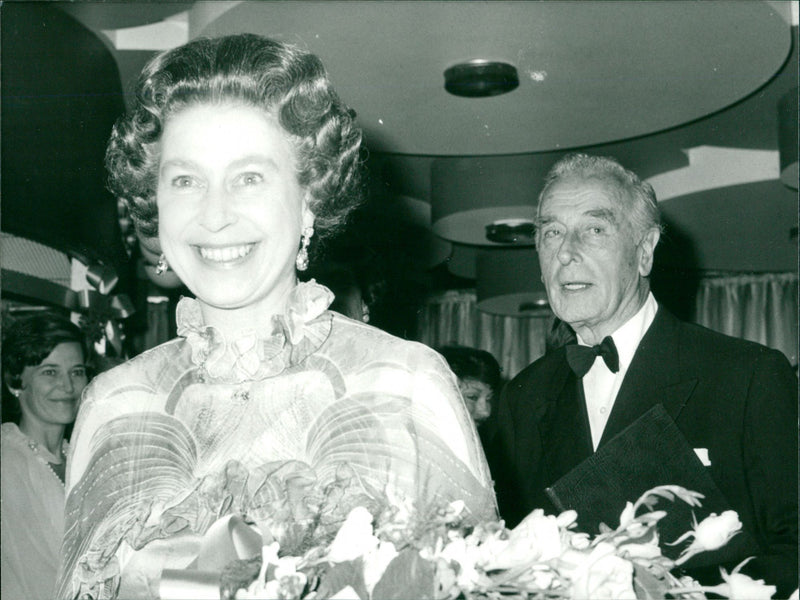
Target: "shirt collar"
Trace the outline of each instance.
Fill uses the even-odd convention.
[[[638,346],[653,321],[658,308],[658,305],[651,291],[647,297],[645,302],[635,315],[611,334],[619,356],[620,372],[624,373],[631,362]],[[586,345],[581,338],[577,335],[579,344]]]
[[[613,339],[618,351],[621,370],[626,371],[633,358],[636,350],[641,340],[652,323],[654,319],[658,306],[652,293],[648,293],[648,297],[643,305],[635,315],[612,334]]]

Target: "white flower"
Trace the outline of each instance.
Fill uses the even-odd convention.
[[[472,590],[481,585],[485,585],[489,583],[488,578],[477,568],[481,562],[481,555],[477,545],[469,544],[463,537],[457,536],[451,539],[444,547],[438,557],[445,560],[458,563],[459,569],[457,576],[457,584],[463,590]]]
[[[586,533],[578,532],[579,533],[574,533],[569,536],[568,540],[571,547],[580,550],[586,549],[590,546],[591,542],[590,536]]]
[[[624,552],[626,557],[633,559],[640,559],[651,560],[661,556],[661,550],[658,544],[658,539],[656,536],[654,539],[646,543],[627,543],[620,547]]]
[[[352,509],[336,535],[328,550],[327,558],[330,562],[337,563],[356,559],[377,547],[379,540],[374,536],[372,524],[373,517],[364,507],[359,506]]]
[[[683,550],[680,557],[676,560],[676,565],[683,564],[696,554],[705,551],[711,551],[721,548],[735,535],[741,531],[742,524],[736,511],[728,510],[719,515],[712,513],[699,524],[695,524],[694,530],[685,533],[669,545],[675,545],[690,537],[694,538],[691,544]]]
[[[701,546],[707,551],[715,550],[722,547],[736,534],[741,530],[742,524],[736,512],[731,510],[724,512],[718,516],[714,513],[702,521],[694,530],[695,536],[694,544],[695,543]]]
[[[480,556],[479,561],[484,568],[488,570],[496,569],[495,562],[497,558],[503,555],[509,545],[508,532],[502,531],[497,531],[485,537],[479,544],[478,551]]]
[[[745,574],[739,573],[732,573],[726,577],[728,591],[727,592],[721,591],[722,594],[733,600],[762,600],[771,599],[776,591],[776,587],[772,585],[768,585],[762,580],[754,580]],[[723,588],[726,584],[721,584]]]
[[[378,546],[364,555],[364,561],[363,574],[365,586],[371,596],[374,587],[381,578],[389,564],[398,554],[394,544],[390,542],[381,541]]]
[[[613,545],[601,542],[588,555],[584,554],[582,559],[572,573],[571,600],[637,600],[633,587],[633,567],[632,563],[615,555]]]
[[[562,551],[561,534],[557,518],[551,515],[545,517],[543,509],[535,509],[509,533],[508,540],[504,547],[492,558],[488,560],[485,566],[487,570],[502,569],[507,569],[538,561],[546,561],[560,555]],[[572,515],[567,515],[563,520],[567,522]]]
[[[559,514],[556,518],[557,523],[559,527],[566,529],[576,522],[578,514],[576,510],[568,510]]]
[[[626,527],[635,517],[635,509],[634,504],[628,501],[625,507],[620,516],[620,528]]]
[[[552,567],[542,564],[540,565],[535,565],[520,576],[517,581],[526,589],[531,590],[547,590],[554,586],[556,582],[556,572]]]
[[[772,585],[768,585],[762,580],[755,580],[740,572],[741,569],[752,557],[743,561],[734,568],[732,572],[728,574],[725,569],[720,569],[721,574],[725,582],[716,586],[703,588],[707,591],[711,591],[733,600],[767,600],[772,598],[776,591],[776,587]]]

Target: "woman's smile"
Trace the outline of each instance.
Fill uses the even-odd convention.
[[[233,266],[241,263],[247,258],[255,247],[257,243],[248,243],[248,244],[225,246],[221,247],[205,246],[196,246],[199,255],[203,261],[222,266]]]

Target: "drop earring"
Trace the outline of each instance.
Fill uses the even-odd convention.
[[[163,275],[169,268],[166,258],[166,256],[162,253],[159,257],[158,261],[155,267],[155,274],[159,276]]]
[[[303,230],[301,238],[301,246],[296,258],[296,267],[298,271],[305,271],[308,267],[309,264],[308,249],[311,239],[314,233],[313,227],[308,227]]]

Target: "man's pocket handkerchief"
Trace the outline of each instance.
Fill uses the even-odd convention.
[[[706,448],[694,448],[694,451],[704,466],[708,467],[712,464],[709,458],[708,449]]]

